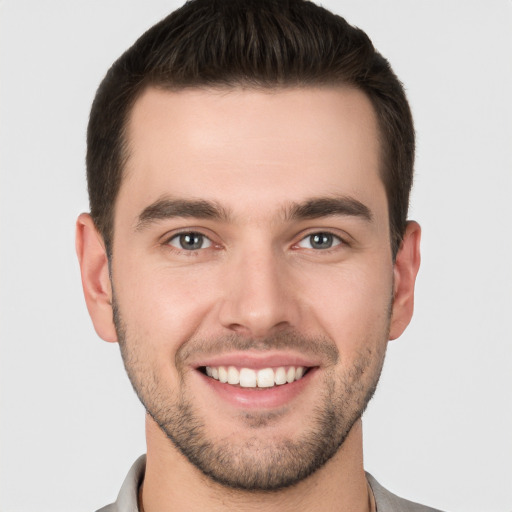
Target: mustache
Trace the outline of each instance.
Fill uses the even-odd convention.
[[[178,349],[175,357],[177,367],[184,366],[189,359],[199,356],[212,356],[228,352],[258,351],[263,353],[275,350],[292,350],[307,356],[320,357],[325,364],[336,364],[339,359],[339,352],[334,342],[327,337],[319,336],[308,336],[292,330],[277,333],[261,338],[254,338],[235,333],[207,339],[202,337],[191,338]]]

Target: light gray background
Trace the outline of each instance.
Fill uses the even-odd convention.
[[[512,297],[512,1],[508,0],[369,0],[327,1],[323,3],[366,31],[405,84],[415,117],[418,136],[417,174],[410,215],[423,225],[423,262],[418,280],[416,315],[404,337],[391,343],[381,385],[365,417],[365,467],[391,490],[415,500],[454,512],[512,511],[512,338],[510,326]],[[84,305],[74,247],[75,216],[87,209],[84,162],[86,118],[96,88],[111,62],[141,33],[179,4],[175,1],[5,0],[0,1],[1,110],[0,257],[1,414],[0,475],[0,510],[4,512],[93,510],[113,500],[132,461],[145,450],[143,426],[144,414],[124,374],[117,346],[102,342],[95,335]]]

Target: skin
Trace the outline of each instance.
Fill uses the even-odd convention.
[[[379,377],[388,340],[399,337],[412,317],[414,284],[419,265],[420,226],[410,221],[395,263],[391,255],[387,197],[379,175],[380,155],[376,117],[370,102],[361,92],[348,88],[307,88],[260,92],[251,89],[164,91],[149,88],[135,103],[128,125],[129,157],[116,204],[110,280],[104,245],[89,215],[82,213],[77,222],[77,247],[87,305],[97,333],[108,342],[120,341],[125,365],[134,386],[151,415],[147,415],[147,466],[142,497],[145,511],[202,510],[207,502],[210,510],[318,510],[366,511],[371,506],[363,468],[361,414]],[[245,467],[265,468],[270,455],[292,442],[301,447],[316,426],[313,412],[334,403],[342,427],[331,436],[339,440],[324,464],[295,484],[270,493],[233,489],[203,474],[171,441],[176,416],[184,402],[202,427],[203,438],[228,452],[227,475],[237,474]],[[197,364],[237,357],[243,367],[267,356],[287,361],[303,360],[314,369],[294,392],[275,401],[239,404],[230,394],[227,400],[198,369]],[[319,198],[337,199],[364,206],[366,214],[338,211],[311,217],[297,215],[297,206]],[[170,200],[205,201],[221,210],[222,216],[189,213],[173,217],[154,206]],[[208,238],[203,248],[191,252],[180,247],[178,235],[181,231],[199,233]],[[326,250],[311,246],[311,234],[332,233],[334,245]],[[117,331],[113,318],[112,302],[116,305]]]

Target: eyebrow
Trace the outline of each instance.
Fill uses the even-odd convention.
[[[347,196],[336,196],[332,197],[325,197],[313,198],[302,203],[293,204],[285,209],[285,220],[302,220],[313,219],[330,216],[344,216],[359,217],[366,221],[370,222],[373,220],[373,216],[369,208],[357,199]]]
[[[164,198],[156,201],[145,208],[138,217],[135,230],[142,230],[151,224],[159,220],[179,217],[228,221],[232,216],[228,210],[215,202],[198,199],[184,199]],[[300,203],[292,203],[282,208],[283,216],[285,221],[313,219],[330,216],[345,216],[358,217],[369,222],[373,221],[373,216],[369,208],[360,201],[348,196],[326,197],[312,198]]]
[[[221,220],[226,221],[230,216],[227,210],[214,202],[203,200],[197,200],[164,198],[156,201],[144,209],[137,218],[136,230],[141,230],[156,221],[165,219],[178,217]]]

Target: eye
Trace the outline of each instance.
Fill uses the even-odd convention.
[[[340,245],[343,241],[338,237],[328,232],[316,232],[318,233],[313,233],[303,238],[297,245],[302,248],[312,249],[319,250],[325,250]]]
[[[168,242],[168,244],[178,249],[188,251],[193,251],[207,248],[211,247],[212,243],[210,239],[204,235],[200,233],[196,232],[182,232],[172,237]]]

